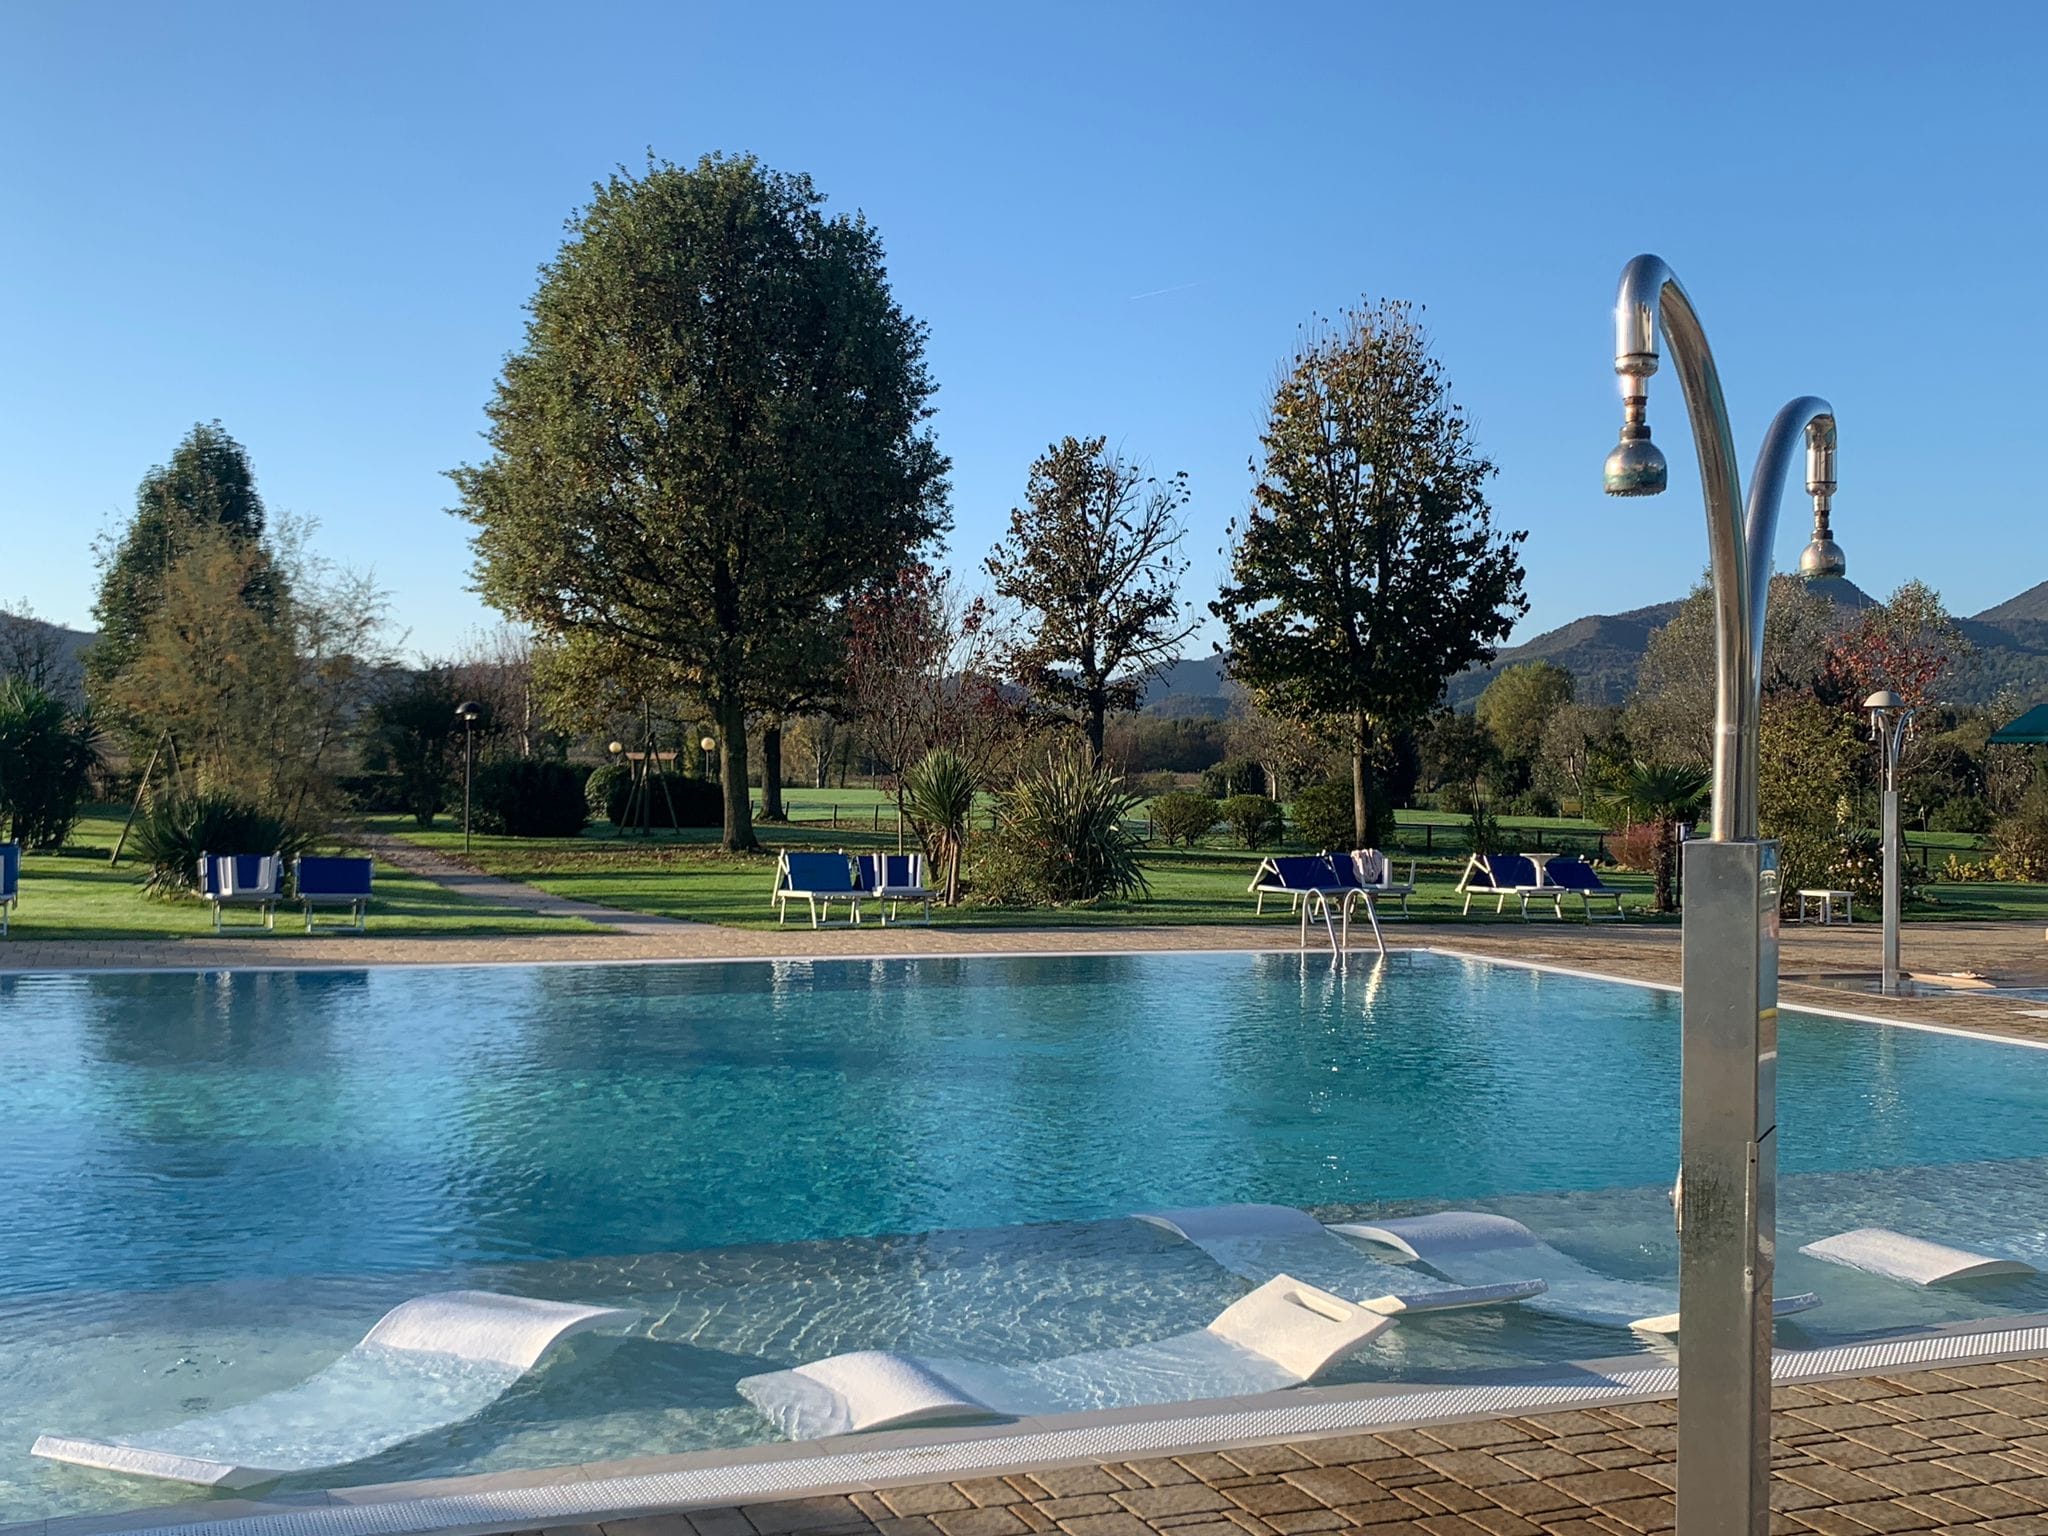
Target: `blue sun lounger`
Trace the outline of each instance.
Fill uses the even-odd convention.
[[[18,903],[21,847],[17,842],[0,843],[0,937],[6,936],[9,930],[10,911]]]
[[[274,912],[281,892],[282,860],[279,854],[255,855],[214,855],[203,852],[198,861],[199,895],[211,903],[215,930],[221,933],[224,908],[232,906],[255,907],[266,930],[274,930]]]
[[[1465,896],[1462,915],[1468,915],[1474,895],[1497,894],[1496,913],[1503,912],[1506,899],[1512,896],[1520,899],[1522,916],[1526,919],[1529,898],[1548,894],[1543,887],[1541,873],[1533,860],[1522,854],[1474,854],[1470,858],[1456,889]]]
[[[843,853],[785,852],[779,855],[771,903],[777,910],[779,924],[785,922],[788,901],[801,899],[807,903],[814,929],[829,919],[832,901],[846,902],[851,922],[858,924],[860,899],[865,894],[856,880],[853,861]]]
[[[370,857],[308,857],[296,859],[294,870],[294,889],[304,914],[307,933],[315,932],[315,907],[347,907],[349,915],[345,923],[329,924],[331,930],[364,932],[367,908],[370,899],[374,865]]]
[[[937,894],[926,885],[924,855],[917,853],[893,854],[863,853],[858,856],[858,883],[862,894],[876,901],[885,925],[895,918],[900,903],[922,905],[924,923],[930,924],[932,904]]]
[[[1556,917],[1563,918],[1565,901],[1574,895],[1580,899],[1584,916],[1589,923],[1597,919],[1591,908],[1591,900],[1598,899],[1613,901],[1613,912],[1597,916],[1617,920],[1622,917],[1621,892],[1605,884],[1591,864],[1578,855],[1560,855],[1549,858],[1543,866],[1540,897],[1552,899]],[[1523,899],[1525,916],[1529,894],[1525,893]]]

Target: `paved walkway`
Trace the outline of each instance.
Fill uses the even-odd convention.
[[[554,1528],[547,1536],[1031,1536],[1295,1536],[1348,1529],[1383,1536],[1643,1536],[1674,1528],[1676,1409],[1669,1400],[1248,1447],[1151,1460],[1064,1467],[1017,1474]],[[2048,1361],[2030,1360],[1838,1380],[1780,1388],[1774,1397],[1773,1536],[1884,1536],[1919,1531],[1996,1536],[2048,1536]]]

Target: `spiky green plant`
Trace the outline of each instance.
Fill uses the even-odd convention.
[[[934,749],[904,776],[903,789],[904,809],[923,842],[932,865],[943,873],[945,904],[958,903],[961,861],[979,786],[971,769],[958,755],[945,749]]]
[[[1150,892],[1139,858],[1143,837],[1130,824],[1138,799],[1124,791],[1122,777],[1090,762],[1086,751],[1069,745],[1054,750],[1044,761],[1027,769],[999,802],[995,893],[1004,899],[1056,904],[1093,900],[1104,896],[1131,897]]]

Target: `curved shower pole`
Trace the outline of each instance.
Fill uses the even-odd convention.
[[[1804,395],[1781,408],[1766,432],[1744,502],[1725,398],[1696,308],[1662,259],[1643,254],[1626,265],[1616,306],[1616,368],[1625,402],[1621,441],[1605,461],[1605,489],[1616,496],[1655,495],[1668,487],[1668,467],[1647,426],[1647,381],[1659,368],[1659,335],[1669,344],[1697,447],[1707,519],[1717,655],[1711,838],[1685,844],[1680,1178],[1677,1190],[1683,1335],[1679,1391],[1678,1536],[1769,1536],[1770,1376],[1775,1247],[1776,1099],[1779,877],[1775,846],[1758,839],[1758,727],[1771,561],[1778,511],[1796,447],[1803,438],[1816,526],[1799,565],[1809,579],[1840,576],[1846,567],[1829,525],[1835,470],[1836,419],[1826,400]]]

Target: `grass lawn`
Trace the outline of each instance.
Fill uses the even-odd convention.
[[[556,895],[657,915],[750,928],[776,925],[767,897],[773,880],[772,851],[781,848],[895,849],[893,801],[870,789],[787,792],[792,822],[757,827],[767,853],[745,857],[722,854],[712,829],[623,834],[603,822],[568,840],[476,836],[470,862],[492,874],[520,880]],[[1212,841],[1191,850],[1151,849],[1143,861],[1153,889],[1150,897],[1089,907],[1044,910],[965,906],[935,919],[959,927],[1190,925],[1243,922],[1253,909],[1246,890],[1261,855]],[[1446,829],[1433,857],[1420,853],[1421,837],[1405,836],[1420,861],[1411,909],[1417,919],[1458,919],[1463,899],[1454,889],[1464,862],[1460,818],[1441,812],[1401,812],[1399,821],[1410,833],[1427,825]],[[1938,904],[1912,908],[1908,920],[2019,919],[2048,923],[2048,886],[1929,884]],[[445,819],[423,832],[403,816],[370,817],[371,826],[460,858],[460,824]],[[1528,834],[1528,846],[1559,847],[1561,833],[1598,831],[1596,824],[1569,818],[1504,818],[1505,825]],[[1632,921],[1670,922],[1649,916],[1650,882],[1646,876],[1608,870],[1602,878],[1621,889]],[[1471,921],[1520,922],[1515,903],[1499,918],[1484,901],[1475,901]],[[1403,853],[1396,867],[1405,876],[1409,854]],[[1287,920],[1271,917],[1277,932]]]
[[[715,830],[620,834],[601,823],[574,839],[518,839],[478,835],[470,861],[490,873],[528,882],[550,893],[641,912],[756,929],[776,926],[769,899],[775,848],[895,849],[894,831],[874,832],[871,815],[854,824],[845,816],[837,828],[803,819],[789,826],[763,824],[758,830],[767,854],[731,857],[718,850]],[[1193,925],[1243,922],[1254,910],[1248,890],[1260,853],[1201,845],[1192,851],[1155,849],[1144,858],[1152,895],[1138,900],[1053,910],[964,906],[934,919],[958,927]],[[1453,891],[1463,857],[1422,862],[1411,910],[1418,919],[1456,917],[1463,899]],[[460,858],[461,829],[444,821],[423,832],[402,817],[375,817],[371,826]],[[1650,882],[1644,877],[1621,874],[1606,877],[1625,891],[1625,905],[1648,907]],[[1489,904],[1475,903],[1473,920],[1519,922],[1518,910],[1511,902],[1505,919],[1494,917]],[[1278,934],[1289,924],[1283,903],[1271,921]]]
[[[126,811],[105,808],[83,819],[62,854],[25,854],[21,878],[21,900],[12,913],[11,934],[19,940],[159,940],[212,936],[211,908],[196,899],[173,901],[147,898],[139,888],[143,871],[132,857],[111,868],[108,859]],[[593,925],[578,919],[544,918],[481,902],[379,863],[367,931],[379,937],[465,937],[597,931]],[[280,906],[278,933],[304,932],[296,904]],[[255,929],[254,914],[243,910],[227,918],[241,934]],[[346,935],[338,935],[335,955],[344,959]],[[5,960],[4,941],[0,941],[0,964]]]

